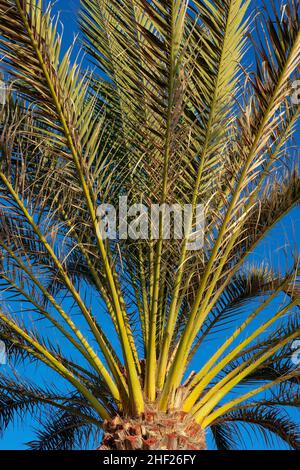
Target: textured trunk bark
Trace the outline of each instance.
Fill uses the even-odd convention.
[[[169,413],[162,413],[155,410],[148,410],[139,418],[122,417],[116,416],[111,422],[105,422],[104,427],[105,434],[101,445],[97,450],[206,450],[205,435],[203,429],[195,422],[191,416],[185,413],[176,411]]]

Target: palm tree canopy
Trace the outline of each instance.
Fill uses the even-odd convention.
[[[248,257],[276,224],[300,201],[299,161],[291,156],[299,116],[300,0],[290,0],[255,11],[251,0],[82,0],[79,20],[84,58],[74,58],[75,44],[64,54],[62,28],[47,3],[40,0],[0,0],[0,57],[2,92],[0,102],[0,216],[1,278],[0,337],[9,352],[11,375],[0,373],[0,429],[3,433],[11,421],[29,412],[37,416],[40,424],[32,449],[71,449],[97,438],[104,420],[110,421],[117,415],[140,416],[151,403],[162,413],[175,409],[190,414],[204,430],[211,428],[218,449],[229,449],[237,445],[239,425],[261,429],[267,442],[274,434],[293,448],[300,449],[300,432],[290,410],[299,406],[299,371],[291,359],[293,342],[300,336],[299,311],[300,294],[298,256],[293,246],[288,253],[289,262],[279,270],[272,261],[257,266]],[[158,215],[156,236],[104,238],[100,205],[118,208],[122,196],[129,207],[187,205],[192,213],[184,237],[165,239],[165,219],[162,212]],[[19,377],[14,368],[20,361],[40,363],[65,379],[64,391]],[[201,248],[190,250],[197,228],[195,214],[200,206],[204,215]],[[141,216],[129,228],[138,232]],[[215,338],[213,352],[208,356],[206,350]]]

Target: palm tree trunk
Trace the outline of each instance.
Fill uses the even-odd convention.
[[[104,438],[98,450],[206,450],[205,435],[203,429],[195,422],[191,416],[185,413],[176,411],[169,413],[162,413],[154,409],[149,409],[139,418],[134,418],[117,416],[111,421],[104,423]]]

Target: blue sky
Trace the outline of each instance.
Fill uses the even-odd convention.
[[[275,260],[279,268],[285,261],[286,246],[291,243],[299,247],[300,219],[300,208],[293,210],[289,215],[285,217],[275,229],[271,232],[267,238],[251,256],[252,260],[259,263],[267,259]],[[79,0],[59,0],[55,3],[54,10],[61,12],[61,19],[64,26],[64,33],[65,49],[72,42],[74,37],[78,33],[76,18],[79,5]],[[25,448],[24,443],[30,440],[34,437],[32,427],[37,425],[28,417],[21,427],[10,427],[3,438],[0,441],[0,449],[20,449]],[[31,366],[25,370],[19,367],[18,372],[21,377],[24,373],[27,377],[31,377],[41,383],[47,378],[48,381],[53,375],[53,382],[57,378],[50,372],[45,373],[42,369]],[[264,449],[264,443],[257,437],[250,433],[246,439],[248,448]],[[284,448],[284,446],[278,446],[276,448]],[[259,4],[259,2],[253,2],[253,4]],[[91,443],[91,447],[94,447],[94,443]],[[251,56],[247,59],[251,60]],[[5,368],[7,366],[0,366]]]

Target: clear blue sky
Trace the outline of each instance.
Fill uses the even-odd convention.
[[[267,240],[260,246],[252,256],[257,262],[261,262],[266,258],[276,259],[278,264],[285,262],[285,244],[292,243],[299,247],[300,237],[299,238],[300,228],[300,209],[294,209],[269,235]],[[61,19],[64,25],[64,33],[65,49],[71,43],[78,30],[76,21],[76,17],[80,1],[78,0],[57,0],[54,9],[61,12]],[[26,448],[24,444],[34,437],[32,429],[36,424],[28,417],[21,427],[11,427],[0,441],[0,449],[21,449]],[[52,374],[48,372],[45,376],[45,371],[31,366],[25,370],[19,368],[18,372],[20,375],[24,374],[42,383],[46,376],[48,381]],[[259,439],[255,437],[252,432],[246,439],[248,448],[263,449],[265,444]],[[91,443],[91,447],[95,447],[95,443]],[[276,448],[285,448],[283,445]],[[58,379],[53,376],[53,381]],[[259,0],[255,3],[259,4]]]

